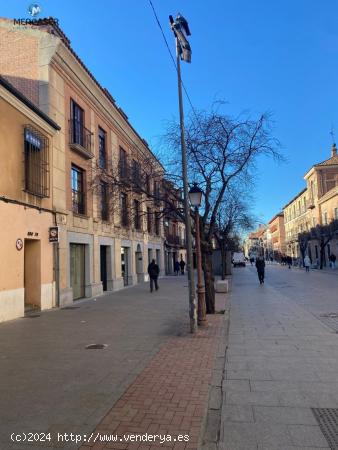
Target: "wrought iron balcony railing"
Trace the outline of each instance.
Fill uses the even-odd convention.
[[[84,127],[82,123],[73,119],[69,119],[69,144],[72,149],[88,159],[94,158],[94,154],[92,152],[92,135],[91,131]]]

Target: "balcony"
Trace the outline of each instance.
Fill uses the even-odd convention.
[[[315,205],[313,197],[310,197],[308,200],[307,208],[310,209],[314,209],[315,207]]]
[[[118,171],[119,169],[119,174],[120,182],[125,185],[128,185],[128,187],[131,183],[131,171],[130,167],[128,163],[123,161],[120,161]],[[137,179],[134,184],[136,185]]]
[[[91,159],[95,156],[92,152],[92,133],[88,129],[84,127],[82,123],[74,120],[75,119],[69,119],[69,144],[71,149],[87,159]]]
[[[183,248],[184,246],[185,248],[185,239],[180,237],[181,236],[170,234],[166,234],[165,237],[167,244]]]

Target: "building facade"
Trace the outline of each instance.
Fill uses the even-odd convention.
[[[49,309],[55,306],[56,281],[55,276],[55,245],[49,242],[49,231],[55,226],[57,213],[53,208],[52,184],[57,171],[53,164],[53,156],[57,149],[56,138],[60,127],[4,79],[0,76],[0,155],[2,160],[0,183],[0,294],[0,322],[20,317],[29,311]]]
[[[151,259],[156,259],[164,274],[164,227],[159,213],[161,204],[154,194],[160,189],[163,168],[146,143],[131,125],[128,118],[107,90],[102,87],[71,47],[70,41],[53,21],[43,26],[14,26],[11,20],[0,19],[0,73],[32,102],[62,127],[55,138],[52,160],[54,173],[51,186],[50,205],[55,211],[55,224],[59,227],[57,304],[61,306],[69,304],[79,298],[95,296],[107,290],[116,290],[148,279],[147,266]]]
[[[277,214],[270,220],[268,225],[271,237],[271,242],[272,258],[275,260],[280,260],[281,256],[285,254],[286,250],[285,237],[284,216],[283,211]]]
[[[284,213],[287,254],[295,258],[302,258],[304,252],[308,254],[313,264],[318,265],[318,261],[320,257],[320,239],[317,234],[321,232],[321,227],[325,226],[338,219],[338,159],[336,146],[334,143],[331,150],[331,157],[324,161],[313,166],[305,175],[306,187],[293,199],[283,209]],[[325,246],[324,265],[327,265],[331,253],[338,257],[338,236],[336,233]],[[307,240],[305,244],[298,237],[303,233],[308,233]]]

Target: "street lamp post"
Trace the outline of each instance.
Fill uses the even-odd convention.
[[[190,333],[195,333],[197,328],[196,299],[194,289],[194,280],[193,263],[192,246],[191,225],[190,210],[188,196],[187,163],[186,148],[184,126],[183,98],[182,93],[182,87],[180,63],[180,58],[187,62],[191,63],[191,49],[185,35],[190,35],[190,32],[187,21],[178,13],[175,22],[172,16],[169,16],[169,19],[172,31],[174,32],[176,43],[177,68],[178,84],[179,109],[180,117],[181,150],[182,156],[182,171],[185,221],[187,253],[187,265],[189,292],[189,306],[190,328]]]
[[[196,238],[196,246],[197,268],[197,286],[198,308],[198,326],[205,326],[207,323],[206,316],[205,293],[205,288],[203,282],[202,266],[201,249],[200,229],[199,212],[199,208],[201,204],[202,196],[202,192],[195,182],[193,186],[189,192],[189,196],[191,205],[195,207],[195,216]]]

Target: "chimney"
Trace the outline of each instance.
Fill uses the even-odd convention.
[[[335,143],[333,143],[331,150],[331,157],[333,157],[337,156],[337,148]]]

